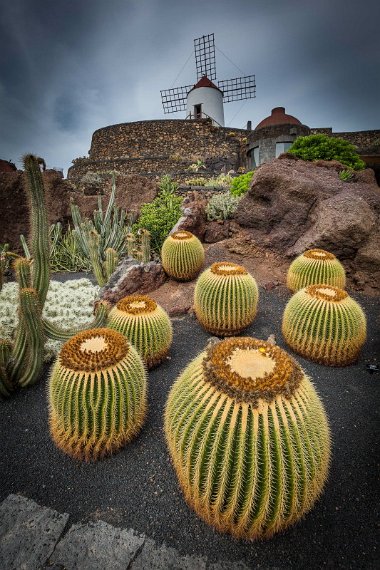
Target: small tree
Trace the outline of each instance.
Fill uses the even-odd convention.
[[[316,134],[297,138],[288,152],[304,160],[310,161],[319,160],[335,160],[355,170],[360,170],[365,168],[365,162],[361,160],[356,151],[356,147],[345,140],[337,137],[333,137],[323,134]]]

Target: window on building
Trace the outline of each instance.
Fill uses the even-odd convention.
[[[276,145],[276,158],[281,154],[285,152],[292,146],[293,142],[294,141],[285,141],[283,142],[277,142]]]

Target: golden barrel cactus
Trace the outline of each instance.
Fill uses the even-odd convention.
[[[137,434],[144,422],[147,409],[147,375],[142,360],[135,349],[122,334],[108,328],[99,328],[81,332],[73,337],[64,344],[58,356],[50,377],[49,393],[50,430],[54,442],[64,452],[75,458],[88,461],[99,459],[118,450],[128,442]]]
[[[229,336],[236,335],[250,325],[256,316],[259,294],[257,284],[253,277],[244,267],[231,262],[219,262],[213,264],[201,274],[197,281],[194,294],[194,310],[199,321],[206,330],[218,336]]]
[[[167,443],[176,473],[187,502],[201,518],[221,532],[227,532],[239,538],[252,539],[267,538],[296,522],[310,509],[321,493],[327,477],[330,458],[330,433],[325,411],[312,383],[298,363],[283,350],[264,341],[246,337],[237,337],[224,340],[209,348],[192,361],[176,381],[169,394],[165,412],[165,431]]]
[[[168,236],[164,242],[161,251],[161,259],[163,268],[168,275],[179,281],[191,281],[197,276],[203,265],[205,257],[203,245],[197,237],[190,232],[184,230],[180,230]]]
[[[287,275],[287,286],[293,293],[309,285],[322,283],[332,285],[341,288],[345,288],[346,281],[345,270],[335,255],[322,249],[311,249],[298,256],[290,265]]]
[[[333,366],[345,366],[355,362],[366,339],[366,318],[361,306],[342,289],[329,285],[321,284],[319,285],[311,285],[295,293],[288,302],[284,312],[282,324],[282,333],[287,343],[293,350],[306,358],[322,364]]]
[[[108,326],[113,329],[118,331],[124,335],[135,347],[148,367],[151,368],[157,365],[165,359],[172,343],[173,336],[171,320],[165,310],[152,299],[144,295],[133,295],[122,298],[111,311],[109,315]]]

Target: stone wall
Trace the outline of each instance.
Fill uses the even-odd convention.
[[[331,128],[310,128],[311,134],[326,134],[330,136],[344,139],[356,146],[359,154],[380,154],[380,130],[373,130],[350,132],[333,132]]]
[[[147,176],[160,176],[164,174],[170,174],[179,181],[195,175],[187,170],[190,165],[198,160],[204,161],[206,169],[202,171],[202,175],[209,177],[224,171],[235,170],[246,166],[246,156],[247,130],[214,127],[209,118],[199,120],[167,120],[143,121],[114,125],[97,130],[93,134],[89,158],[76,159],[73,166],[69,169],[68,178],[78,180],[88,171],[98,172],[116,170],[124,174],[138,173]]]

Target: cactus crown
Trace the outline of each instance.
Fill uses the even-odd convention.
[[[220,342],[208,349],[203,365],[205,379],[219,390],[231,397],[237,402],[246,402],[256,406],[261,398],[269,402],[274,400],[278,394],[282,394],[289,398],[299,386],[303,376],[300,366],[283,350],[264,341],[246,337],[240,338],[234,337]]]
[[[63,367],[74,371],[95,372],[115,365],[123,359],[128,354],[129,348],[129,344],[123,335],[113,330],[106,328],[99,328],[85,331],[79,333],[67,341],[63,346],[59,355],[60,363]]]
[[[121,299],[116,305],[117,309],[132,315],[138,315],[150,313],[154,312],[157,308],[157,304],[154,300],[147,296],[143,295],[131,295]]]
[[[316,248],[317,249],[312,249],[304,252],[304,257],[323,261],[324,260],[329,260],[336,259],[335,255],[325,250]]]
[[[244,267],[231,262],[218,262],[212,264],[210,268],[211,272],[217,275],[223,276],[236,275],[247,275],[248,273]]]
[[[306,288],[307,293],[314,298],[319,299],[325,301],[334,302],[338,302],[344,300],[348,296],[347,292],[337,287],[329,285],[322,284],[318,285],[311,285]]]
[[[194,236],[192,233],[185,230],[179,230],[181,231],[174,232],[170,237],[175,240],[183,241],[184,240],[188,240],[194,237]]]

